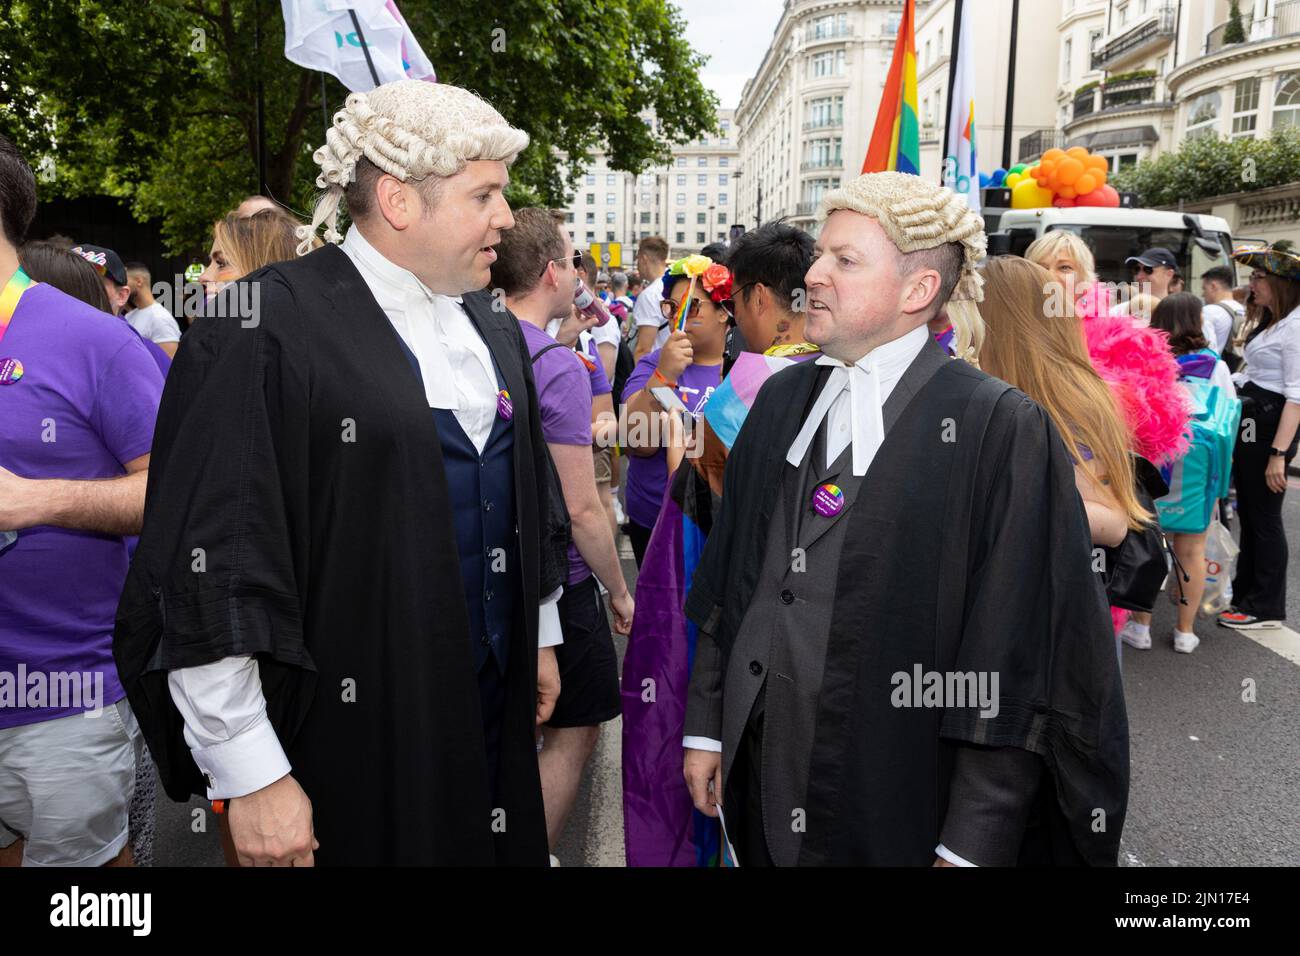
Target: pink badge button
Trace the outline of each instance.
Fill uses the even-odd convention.
[[[844,508],[844,496],[842,490],[836,485],[832,483],[824,483],[815,490],[813,497],[813,506],[815,511],[824,517],[834,517]]]

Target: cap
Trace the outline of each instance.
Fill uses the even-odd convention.
[[[1124,261],[1126,265],[1140,264],[1149,268],[1160,266],[1167,267],[1178,273],[1178,266],[1177,261],[1169,249],[1162,247],[1153,247],[1146,250],[1138,256],[1130,257]]]
[[[107,248],[89,244],[81,244],[72,248],[70,252],[80,256],[88,261],[101,276],[107,276],[120,286],[128,285],[128,278],[126,269],[121,259],[115,251]]]

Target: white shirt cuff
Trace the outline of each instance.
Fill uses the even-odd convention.
[[[722,749],[722,742],[708,737],[688,736],[684,736],[683,741],[683,747],[688,749],[721,753]]]
[[[978,866],[959,856],[951,851],[942,844],[936,847],[935,851],[936,855],[955,866],[973,868]]]
[[[239,734],[227,741],[205,748],[191,750],[194,760],[208,780],[208,800],[228,799],[247,795],[268,786],[291,772],[291,766],[265,712]]]
[[[563,589],[557,589],[552,595],[542,601],[539,607],[538,634],[538,649],[564,644],[563,635],[557,604],[558,599]]]

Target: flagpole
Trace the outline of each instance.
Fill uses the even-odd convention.
[[[260,40],[261,36],[260,21],[261,1],[257,1],[254,12],[254,62],[257,73],[256,82],[256,124],[258,179],[258,195],[267,195],[266,171],[265,125],[264,120],[264,92],[260,54]]]
[[[1014,97],[1018,28],[1018,20],[1019,0],[1012,0],[1012,19],[1010,37],[1010,48],[1004,128],[1004,136],[1002,162],[1002,168],[1007,170],[1011,167]]]
[[[366,62],[376,87],[382,84],[381,83],[366,42],[362,29],[354,9],[349,8],[349,14],[357,36],[365,57]]]
[[[322,102],[322,113],[324,130],[327,134],[330,127],[330,121],[327,103],[326,76],[325,72],[320,71],[320,79]]]
[[[951,124],[949,120],[952,110],[952,100],[956,79],[956,70],[959,65],[959,47],[964,0],[955,0],[953,18],[953,24],[946,101],[948,114],[942,117],[945,129],[940,167],[940,185],[948,185],[945,181],[945,173],[947,158],[951,153],[950,148]]]

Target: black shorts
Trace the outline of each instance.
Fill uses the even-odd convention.
[[[556,728],[594,726],[621,714],[621,698],[617,668],[617,658],[603,602],[594,575],[576,584],[566,586],[558,604],[564,642],[555,648],[561,683],[560,695],[548,725]]]

